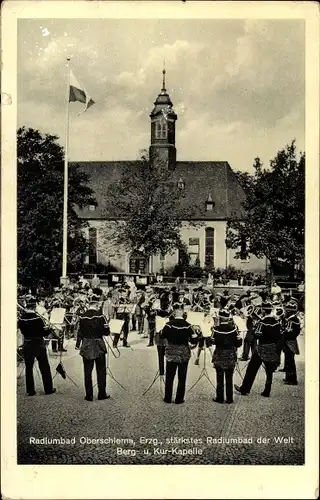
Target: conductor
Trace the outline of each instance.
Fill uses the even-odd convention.
[[[198,337],[192,327],[183,317],[183,306],[180,302],[173,305],[173,319],[166,323],[159,337],[167,341],[165,349],[166,363],[165,394],[164,403],[172,403],[173,384],[176,372],[178,369],[178,383],[175,401],[176,405],[184,403],[185,389],[188,364],[191,354],[189,343],[193,345],[197,345]]]
[[[87,311],[80,315],[77,339],[76,345],[76,349],[80,349],[80,354],[83,358],[85,391],[86,395],[84,399],[88,401],[93,401],[93,393],[92,374],[94,363],[96,367],[98,391],[98,400],[108,399],[106,392],[106,355],[107,349],[103,337],[109,335],[109,329],[102,314],[99,302],[91,302]]]

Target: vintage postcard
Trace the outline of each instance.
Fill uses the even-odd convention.
[[[319,57],[319,16],[316,2],[99,2],[72,2],[5,1],[2,10],[2,268],[2,495],[7,499],[172,498],[316,498],[318,494],[318,369]]]

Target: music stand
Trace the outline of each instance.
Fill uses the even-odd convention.
[[[145,396],[149,391],[158,379],[160,380],[160,391],[162,394],[162,384],[165,385],[164,379],[164,375],[160,375],[160,369],[158,369],[152,382],[150,385],[142,395]]]
[[[108,376],[115,382],[124,390],[127,390],[115,377],[112,372],[109,366],[110,362],[109,359],[110,353],[109,355],[110,350],[113,352],[111,347],[108,341],[104,336],[103,338],[105,343],[107,347],[107,351],[106,356],[107,356],[106,361],[106,393],[107,393],[108,381]],[[94,387],[98,386],[96,382],[93,386]],[[111,396],[107,394],[107,400]],[[120,320],[115,320],[118,321],[122,321]]]
[[[189,388],[188,392],[192,390],[200,381],[204,376],[207,379],[214,389],[215,389],[215,387],[208,374],[208,372],[206,366],[206,355],[207,347],[205,343],[204,344],[204,365],[202,370],[198,378],[193,385]]]
[[[55,308],[51,311],[50,318],[50,322],[54,328],[60,332],[60,335],[63,335],[63,329],[65,326],[65,316],[66,308]],[[56,372],[52,379],[54,379],[58,373],[60,374],[64,380],[67,378],[77,387],[79,387],[74,381],[67,373],[63,365],[62,360],[62,350],[60,350],[58,367],[56,367]]]
[[[164,376],[164,374],[160,374],[160,365],[155,375],[153,380],[150,385],[143,394],[144,397],[146,395],[159,378],[160,386],[160,391],[162,394],[162,384],[165,385]],[[158,333],[162,330],[165,325],[169,320],[169,319],[170,318],[157,316],[156,319],[156,333]]]

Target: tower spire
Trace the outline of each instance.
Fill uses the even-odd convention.
[[[163,78],[162,91],[166,91],[166,86],[165,77],[166,73],[165,64],[165,60],[164,58],[163,65],[163,69],[162,74],[163,72]]]

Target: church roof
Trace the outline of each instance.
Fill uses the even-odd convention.
[[[184,202],[187,206],[200,206],[204,208],[199,213],[195,215],[194,219],[201,220],[225,220],[234,214],[240,219],[244,212],[242,205],[245,199],[243,190],[229,164],[225,161],[177,161],[175,169],[171,174],[176,178],[177,184],[183,180],[185,193]],[[74,165],[78,165],[81,170],[89,176],[89,186],[93,189],[97,203],[96,209],[92,212],[88,207],[82,210],[78,210],[79,217],[86,219],[100,219],[112,220],[117,218],[117,214],[112,213],[112,209],[107,203],[106,193],[108,185],[119,180],[122,172],[127,167],[132,165],[132,161],[89,162],[69,162],[70,168]],[[210,194],[214,205],[212,210],[206,211],[206,203]]]

